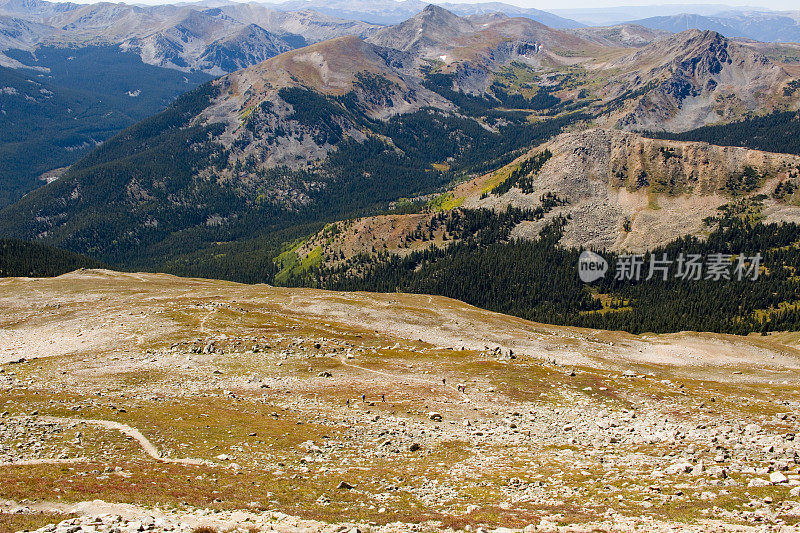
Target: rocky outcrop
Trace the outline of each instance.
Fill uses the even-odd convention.
[[[641,251],[652,248],[688,234],[699,235],[706,229],[702,220],[716,214],[718,208],[739,196],[770,194],[779,180],[793,179],[800,165],[800,157],[739,148],[649,139],[636,134],[613,130],[594,129],[576,133],[563,134],[546,146],[553,154],[533,181],[534,190],[527,195],[516,187],[501,197],[466,200],[465,207],[489,206],[499,208],[508,205],[533,207],[539,205],[542,194],[552,193],[568,203],[550,214],[570,215],[562,244],[569,246]],[[514,232],[517,237],[536,238],[542,224],[524,223]],[[744,187],[739,180],[745,172],[753,173],[752,184]],[[790,211],[800,210],[784,204],[784,208]],[[769,206],[777,202],[772,199],[766,199]]]
[[[782,67],[750,48],[737,44],[715,32],[690,30],[667,39],[662,39],[606,65],[603,70],[623,70],[609,84],[607,93],[610,98],[609,111],[617,126],[629,130],[684,131],[717,122],[729,121],[748,113],[796,107],[798,102],[784,94],[783,87],[792,79]]]
[[[658,140],[619,130],[592,129],[561,135],[501,170],[461,184],[449,192],[450,203],[465,208],[490,208],[503,211],[509,206],[534,209],[542,205],[542,196],[556,197],[561,205],[552,208],[542,220],[519,223],[511,237],[535,240],[543,228],[557,216],[567,217],[562,246],[640,252],[660,246],[687,235],[703,236],[709,229],[704,220],[717,215],[720,206],[762,195],[759,201],[762,214],[769,222],[800,221],[799,198],[793,194],[777,198],[773,194],[779,182],[791,182],[797,185],[800,174],[800,157],[734,147],[722,147],[704,143]],[[369,217],[337,224],[334,232],[324,230],[298,247],[297,255],[303,258],[320,246],[332,265],[338,264],[339,259],[386,250],[399,256],[431,245],[444,246],[450,242],[443,238],[441,227],[430,231],[432,213]],[[497,181],[497,175],[507,174],[527,158],[546,150],[553,154],[537,174],[529,176],[531,188],[525,192],[516,186],[503,195],[485,194]],[[430,234],[430,239],[417,241],[411,237],[419,233]]]

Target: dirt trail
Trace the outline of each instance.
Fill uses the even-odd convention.
[[[745,337],[691,333],[639,335],[543,325],[475,308],[454,300],[429,295],[349,293],[232,284],[159,275],[83,271],[48,280],[0,280],[0,389],[8,437],[0,469],[0,515],[17,508],[53,505],[86,517],[51,529],[97,532],[99,515],[118,514],[126,519],[99,519],[111,529],[131,530],[152,524],[151,532],[186,531],[205,525],[224,531],[252,527],[265,531],[326,533],[356,519],[371,520],[374,533],[409,533],[441,529],[441,523],[488,527],[519,524],[529,516],[536,531],[667,531],[681,529],[684,520],[715,522],[684,531],[742,531],[740,524],[758,522],[770,528],[800,515],[800,503],[792,492],[800,481],[800,443],[786,439],[800,421],[800,333]],[[310,525],[276,511],[309,514],[336,525]],[[166,511],[126,506],[141,500],[162,503]],[[397,523],[429,517],[436,525]],[[118,502],[79,502],[103,496]],[[215,349],[198,350],[200,338]],[[46,294],[43,301],[30,285]]]
[[[210,316],[216,312],[216,309],[212,309],[203,317],[200,323],[200,326],[199,331],[204,335],[208,335],[208,332],[206,328],[205,324],[207,320]]]
[[[40,417],[42,421],[57,423],[75,423],[99,426],[105,428],[119,431],[137,441],[148,455],[155,460],[166,463],[193,465],[198,465],[209,464],[209,462],[201,459],[186,458],[176,459],[163,457],[160,451],[143,435],[136,429],[128,425],[113,421],[94,419],[79,419],[64,417],[51,417]],[[41,460],[41,464],[47,462],[64,462],[61,460],[54,459],[50,460]]]

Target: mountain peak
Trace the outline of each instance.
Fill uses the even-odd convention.
[[[727,38],[720,33],[716,31],[708,29],[703,30],[699,29],[689,29],[677,34],[678,39],[683,39],[687,41],[691,40],[702,41],[712,41],[727,40]]]
[[[465,19],[442,7],[432,4],[428,4],[425,8],[416,15],[407,21],[420,21],[433,22],[437,24],[446,24],[455,21],[465,21]]]
[[[375,44],[399,50],[423,53],[438,49],[439,46],[445,43],[451,43],[458,37],[474,31],[475,27],[470,21],[455,14],[439,6],[430,4],[413,17],[400,24],[386,28],[377,32],[368,40]]]
[[[342,95],[351,90],[357,74],[365,71],[388,78],[393,82],[401,82],[387,67],[385,60],[377,54],[374,46],[352,36],[344,36],[284,53],[247,69],[238,71],[220,79],[220,83],[225,86],[236,87],[234,99],[243,99],[238,105],[241,109],[266,97],[266,95],[280,88],[301,86],[328,95]],[[249,95],[245,102],[244,93]]]

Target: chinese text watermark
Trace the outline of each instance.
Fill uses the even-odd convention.
[[[665,281],[672,279],[691,281],[708,280],[716,281],[729,280],[739,281],[748,280],[754,281],[758,279],[763,258],[759,252],[753,255],[741,254],[711,253],[706,255],[680,253],[675,257],[669,257],[667,253],[646,255],[640,254],[623,254],[617,256],[613,272],[613,279],[620,281],[634,281],[659,279]],[[578,263],[578,273],[581,280],[588,283],[604,278],[609,269],[608,261],[599,254],[589,251],[582,251]]]

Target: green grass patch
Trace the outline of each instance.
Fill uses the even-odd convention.
[[[434,212],[451,210],[460,207],[463,203],[465,199],[463,197],[457,198],[451,193],[449,192],[438,196],[428,204],[428,208]]]

